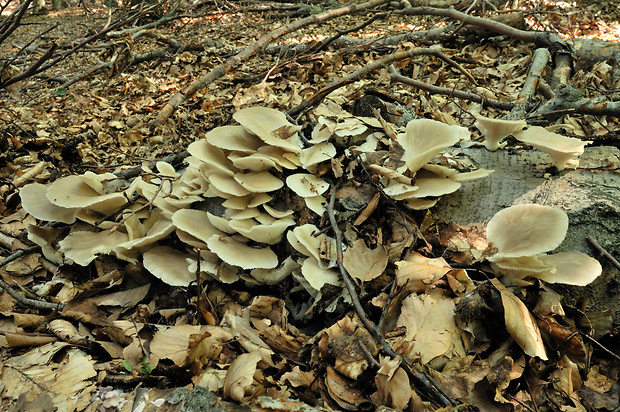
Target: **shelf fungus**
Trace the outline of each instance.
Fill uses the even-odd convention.
[[[489,222],[487,228],[487,240],[498,251],[488,259],[494,271],[509,283],[516,284],[528,284],[528,278],[537,278],[549,283],[560,283],[581,286],[587,285],[596,279],[603,271],[599,261],[583,253],[565,252],[546,254],[561,244],[567,234],[568,226],[568,217],[562,210],[547,206],[532,204],[524,204],[509,207],[498,212]]]
[[[585,145],[592,143],[592,141],[583,141],[579,139],[564,136],[550,132],[543,127],[535,126],[513,134],[516,139],[550,155],[553,165],[560,171],[564,169],[569,161],[583,154]]]
[[[485,147],[491,151],[495,151],[501,147],[501,140],[521,130],[528,125],[524,120],[512,120],[496,119],[483,116],[478,113],[474,112],[472,113],[476,120],[474,125],[485,137]]]

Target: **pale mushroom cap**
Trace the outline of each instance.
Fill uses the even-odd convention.
[[[257,152],[250,154],[243,154],[239,152],[234,152],[228,155],[234,166],[241,170],[249,170],[256,172],[266,171],[274,167],[277,171],[282,171],[281,166],[275,162],[272,158],[264,154]]]
[[[438,199],[421,199],[411,198],[405,200],[405,204],[410,208],[414,210],[425,210],[430,208],[434,206],[438,201]]]
[[[122,192],[118,192],[106,193],[102,182],[107,179],[117,179],[115,175],[111,174],[94,175],[98,177],[93,180],[92,173],[88,172],[83,175],[72,175],[57,180],[50,185],[46,193],[47,199],[52,203],[58,206],[68,208],[86,208],[95,205],[105,203],[106,209],[113,210],[125,204],[127,200]]]
[[[245,189],[253,193],[266,193],[280,189],[285,184],[278,178],[265,170],[261,172],[253,173],[238,173],[234,175],[234,179]]]
[[[143,265],[150,273],[164,282],[172,286],[176,286],[187,287],[191,282],[196,280],[196,274],[189,271],[189,265],[187,259],[189,255],[166,246],[158,246],[151,249],[143,255]]]
[[[544,127],[535,126],[514,134],[514,137],[521,142],[528,144],[541,151],[550,155],[552,159],[552,163],[556,166],[558,170],[563,170],[569,160],[580,155],[584,152],[584,146],[593,142],[591,141],[583,141],[579,139],[564,136],[547,131]]]
[[[200,166],[200,170],[209,173],[207,174],[215,173],[230,176],[232,176],[237,170],[221,149],[208,143],[206,140],[199,140],[192,143],[188,146],[187,151],[194,157],[203,162],[203,165]]]
[[[485,137],[485,145],[488,150],[495,151],[500,147],[500,141],[510,135],[523,129],[528,124],[523,120],[513,120],[495,119],[483,116],[474,112],[473,114],[476,119],[474,124],[476,128],[478,128]]]
[[[28,213],[37,219],[52,222],[59,222],[69,224],[73,223],[76,219],[76,214],[79,209],[61,207],[54,204],[49,201],[46,196],[48,186],[38,183],[33,183],[23,186],[19,192],[23,209]]]
[[[229,196],[221,196],[227,198],[231,196],[245,196],[251,193],[250,191],[246,189],[234,178],[230,176],[220,175],[213,175],[209,178],[211,184],[213,188],[222,193]]]
[[[426,164],[445,149],[464,139],[469,139],[469,131],[464,127],[453,125],[449,125],[436,121],[428,119],[416,119],[409,122],[406,128],[406,134],[398,136],[398,141],[405,150],[402,159],[410,170],[414,172],[418,170]]]
[[[312,211],[321,217],[325,213],[327,201],[325,197],[321,195],[316,196],[304,197],[304,201],[307,207]]]
[[[286,183],[288,187],[301,197],[309,197],[321,195],[327,191],[330,185],[326,181],[311,174],[299,173],[290,176],[286,178]]]
[[[127,241],[116,246],[112,251],[119,257],[126,256],[130,256],[129,251],[144,247],[166,237],[173,232],[175,228],[171,221],[162,218],[153,224],[153,225],[144,236]]]
[[[295,223],[294,219],[290,218],[276,220],[270,224],[260,224],[253,219],[237,220],[230,221],[230,227],[246,237],[257,242],[264,243],[272,245],[278,243],[282,238],[284,233],[288,227],[294,225]]]
[[[98,232],[76,231],[71,233],[59,242],[60,251],[64,253],[65,257],[71,259],[77,264],[82,266],[86,266],[96,258],[98,254],[108,254],[118,245],[129,240],[128,235],[117,230],[115,231],[105,230]]]
[[[340,285],[340,278],[338,274],[335,270],[323,268],[315,257],[311,257],[303,260],[301,272],[303,276],[313,289],[320,291],[325,284],[329,284],[337,286]]]
[[[250,133],[242,126],[229,125],[215,128],[205,134],[205,138],[208,143],[219,148],[234,151],[248,152],[249,153],[256,151],[263,143],[258,137]]]
[[[180,209],[172,215],[172,221],[175,226],[182,231],[205,243],[214,235],[224,235],[224,233],[215,227],[209,220],[208,213],[203,211],[190,209]]]
[[[210,251],[214,253],[225,262],[231,265],[238,266],[244,269],[271,269],[277,267],[278,263],[278,259],[275,253],[269,248],[253,248],[228,236],[223,236],[213,235],[207,242]]]
[[[602,272],[602,266],[597,260],[583,253],[573,252],[563,252],[557,254],[541,256],[540,259],[546,264],[555,266],[555,271],[551,272],[543,272],[534,276],[548,283],[560,283],[581,286],[586,286],[596,279]]]
[[[299,156],[300,160],[302,164],[305,169],[309,170],[309,168],[318,164],[324,161],[330,160],[336,156],[336,150],[335,146],[331,143],[327,142],[323,142],[302,150]]]
[[[296,134],[302,127],[291,124],[287,119],[285,114],[277,110],[263,107],[250,107],[236,112],[232,117],[250,132],[256,135],[267,144],[285,149],[291,152],[298,153],[301,151]]]
[[[437,197],[457,191],[461,187],[461,183],[447,178],[419,178],[414,181],[418,189],[411,193],[410,197],[416,198],[433,197]]]
[[[565,212],[556,208],[533,204],[524,204],[509,207],[498,212],[489,222],[487,226],[487,240],[498,249],[498,253],[490,257],[489,261],[500,260],[504,258],[530,256],[540,254],[555,249],[565,238],[568,228],[568,218]]]

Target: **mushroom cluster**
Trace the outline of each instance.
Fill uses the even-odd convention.
[[[565,212],[556,208],[534,204],[523,204],[509,207],[498,212],[487,224],[487,239],[497,252],[488,258],[494,271],[499,275],[503,275],[506,282],[519,285],[528,283],[527,278],[537,278],[549,283],[559,283],[582,286],[589,284],[602,273],[602,267],[598,261],[583,253],[571,252],[563,252],[552,254],[546,253],[558,247],[565,238],[568,228],[568,218]]]
[[[485,145],[488,150],[495,151],[501,147],[500,141],[511,135],[521,142],[530,145],[539,150],[550,155],[553,165],[560,171],[566,168],[567,162],[583,154],[585,145],[592,143],[592,141],[583,141],[579,139],[564,136],[551,132],[544,128],[537,126],[527,127],[527,123],[523,120],[510,120],[496,119],[483,116],[478,113],[472,112],[476,120],[474,124],[485,137]]]
[[[405,164],[395,170],[378,165],[370,165],[371,169],[384,177],[385,193],[395,199],[404,201],[408,207],[417,210],[427,209],[435,205],[440,196],[454,192],[460,188],[462,183],[488,176],[494,170],[479,169],[472,172],[461,172],[446,166],[429,163],[434,158],[446,149],[460,141],[470,139],[470,133],[466,128],[455,125],[448,125],[431,119],[416,119],[409,122],[406,127],[405,133],[398,135],[397,141],[404,151],[400,159]]]
[[[204,138],[189,145],[184,169],[179,171],[168,163],[158,162],[153,170],[143,166],[143,173],[129,183],[111,173],[96,174],[91,172],[62,178],[49,185],[34,183],[24,186],[20,193],[24,210],[40,220],[67,224],[71,227],[30,227],[29,238],[41,246],[47,258],[57,263],[71,262],[86,266],[99,255],[108,254],[132,263],[143,262],[145,269],[172,286],[186,286],[199,275],[230,284],[241,278],[250,283],[273,284],[292,274],[316,298],[324,284],[340,285],[334,266],[334,240],[324,236],[314,237],[320,231],[312,225],[296,226],[296,215],[276,193],[285,186],[301,198],[309,209],[321,217],[325,211],[325,193],[329,190],[330,184],[316,175],[319,164],[334,158],[336,149],[330,139],[361,144],[365,151],[376,148],[378,121],[349,115],[341,121],[320,115],[308,141],[303,146],[299,133],[301,127],[290,123],[283,112],[261,107],[252,107],[236,112],[233,117],[239,124],[214,128]],[[413,120],[398,140],[404,149],[399,170],[374,164],[386,185],[386,193],[414,208],[428,208],[435,203],[437,197],[457,190],[462,182],[487,175],[490,171],[481,170],[465,173],[429,162],[444,149],[470,136],[466,129],[429,120]],[[285,238],[303,257],[299,259],[287,258],[281,261],[273,248]]]

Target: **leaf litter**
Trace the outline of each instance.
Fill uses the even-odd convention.
[[[594,326],[588,313],[562,304],[542,281],[531,280],[517,287],[499,283],[486,259],[494,255],[480,229],[439,223],[427,209],[436,198],[453,189],[416,187],[426,179],[463,184],[453,176],[472,171],[450,168],[449,142],[422,158],[405,155],[379,120],[355,115],[341,108],[365,82],[334,92],[311,115],[310,149],[331,141],[337,156],[320,157],[320,151],[332,151],[327,145],[305,157],[295,155],[294,133],[285,127],[258,131],[240,121],[252,138],[260,137],[272,162],[261,171],[235,165],[248,154],[209,142],[207,163],[193,152],[181,171],[164,162],[142,170],[140,176],[117,187],[106,187],[119,178],[101,173],[138,158],[155,159],[188,145],[222,123],[228,110],[238,113],[248,106],[290,107],[301,101],[303,82],[264,83],[246,89],[221,87],[203,98],[198,109],[178,114],[198,126],[187,129],[181,122],[162,128],[160,135],[151,136],[139,115],[164,102],[164,94],[191,65],[182,54],[167,78],[136,73],[122,74],[74,101],[58,97],[54,116],[22,108],[23,117],[33,119],[38,131],[26,158],[13,161],[10,166],[31,165],[14,187],[64,181],[51,176],[68,160],[50,141],[76,132],[97,144],[82,143],[77,149],[82,163],[97,165],[97,173],[68,174],[89,192],[72,205],[54,196],[51,186],[42,193],[49,207],[74,210],[79,221],[64,227],[43,227],[34,217],[3,203],[2,227],[8,252],[24,249],[27,239],[41,246],[41,251],[28,254],[3,267],[2,278],[31,300],[52,302],[52,307],[24,307],[6,294],[2,294],[3,400],[26,409],[40,403],[63,410],[125,410],[133,403],[147,410],[165,405],[177,409],[198,399],[225,409],[234,401],[258,410],[288,410],[305,408],[354,410],[372,405],[402,410],[438,410],[443,398],[487,410],[529,410],[551,405],[560,410],[613,410],[618,404],[617,358],[594,358]],[[441,96],[416,101],[418,112],[434,113],[444,124],[459,124]],[[239,175],[268,172],[283,187],[262,191]],[[282,169],[310,171],[302,192],[290,187]],[[355,298],[344,285],[341,270],[350,273],[363,312],[377,328],[370,327],[351,303]],[[342,62],[325,58],[321,69],[330,80]],[[329,196],[334,192],[337,227],[328,225]],[[209,204],[194,196],[210,187],[219,203]],[[611,320],[603,315],[596,329],[599,338],[610,331]],[[205,167],[223,171],[222,186],[209,179]],[[163,255],[172,266],[157,274],[155,259]],[[86,122],[88,102],[96,102],[98,115]],[[75,126],[62,126],[57,118],[73,113]],[[181,222],[183,210],[197,213],[187,226]],[[311,140],[324,129],[330,130],[324,142]],[[130,96],[130,101],[107,99],[120,92]],[[384,351],[377,330],[396,355]],[[430,81],[441,84],[444,75],[435,71]],[[272,225],[294,215],[293,225]],[[251,252],[249,264],[233,260]],[[512,86],[499,83],[497,89],[509,94]],[[445,258],[437,257],[437,245],[445,247]],[[244,64],[238,73],[255,71]],[[113,146],[119,150],[112,156],[106,151]],[[500,70],[516,70],[518,63]],[[498,79],[509,78],[498,70]]]

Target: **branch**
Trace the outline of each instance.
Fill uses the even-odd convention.
[[[205,75],[194,81],[182,91],[173,96],[166,104],[152,124],[152,128],[156,127],[164,123],[172,114],[176,108],[201,89],[228,73],[243,63],[262,50],[272,41],[306,26],[318,23],[348,14],[360,12],[388,3],[389,0],[371,0],[366,2],[358,4],[352,4],[344,7],[313,15],[284,26],[272,31],[259,39],[251,46],[242,50],[240,53],[230,58],[213,69]]]
[[[528,75],[521,91],[510,114],[504,117],[506,119],[524,119],[528,108],[531,107],[532,101],[542,77],[543,72],[550,58],[550,54],[548,50],[544,48],[537,48],[534,52]]]
[[[394,67],[390,65],[391,80],[406,84],[414,87],[434,93],[450,96],[479,103],[480,103],[485,107],[493,107],[504,110],[510,110],[516,107],[514,103],[491,99],[475,94],[458,90],[431,85],[400,75]]]
[[[56,310],[60,311],[65,306],[59,303],[55,303],[33,299],[27,298],[15,291],[10,285],[0,278],[0,287],[18,302],[27,307],[45,310]],[[9,263],[29,253],[40,250],[40,246],[32,246],[25,249],[22,249],[12,254],[0,262],[0,267],[4,267]]]
[[[354,82],[362,78],[372,71],[388,65],[395,61],[401,60],[420,55],[432,55],[455,66],[461,70],[465,70],[438,49],[420,48],[413,48],[407,51],[393,53],[381,59],[375,61],[359,69],[340,79],[333,82],[316,93],[313,97],[308,100],[304,100],[301,104],[289,110],[287,114],[293,117],[306,112],[316,106],[329,94],[335,90],[346,85]]]

